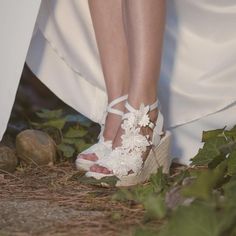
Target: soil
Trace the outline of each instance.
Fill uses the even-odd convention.
[[[65,162],[53,166],[37,167],[33,168],[27,167],[19,167],[14,174],[0,172],[0,235],[3,236],[54,235],[58,236],[89,235],[102,235],[106,236],[111,235],[131,235],[135,227],[142,224],[144,211],[141,205],[129,205],[111,200],[112,196],[118,190],[115,188],[104,188],[87,184],[82,184],[74,177],[78,172],[72,163]]]

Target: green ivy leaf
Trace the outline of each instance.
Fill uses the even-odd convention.
[[[223,145],[219,148],[220,152],[224,155],[228,155],[227,154],[232,152],[232,151],[236,150],[236,142],[234,141],[228,140],[228,143],[227,143]]]
[[[100,179],[99,180],[92,177],[87,177],[84,175],[80,176],[79,175],[76,179],[81,183],[95,185],[107,187],[115,187],[116,184],[119,179],[115,176],[112,176],[104,177]]]
[[[87,149],[92,145],[94,144],[90,143],[86,143],[84,139],[78,138],[77,139],[71,139],[72,140],[73,140],[73,143],[76,148],[77,152],[79,153]],[[69,141],[70,139],[64,139],[65,140],[66,140],[65,142]]]
[[[157,236],[200,236],[198,235],[205,236],[219,236],[219,230],[220,232],[219,223],[220,219],[217,216],[214,208],[205,204],[195,203],[190,206],[186,207],[187,206],[181,206],[176,210],[171,218],[165,227],[161,231]]]
[[[221,162],[225,160],[226,156],[225,158],[225,155],[221,154],[217,156],[212,160],[212,161],[208,163],[208,167],[209,169],[213,169],[217,167],[216,166],[220,164]]]
[[[83,143],[85,144],[81,144],[77,147],[79,148],[79,152],[81,152],[89,148],[92,144],[90,143]]]
[[[117,201],[123,201],[121,202],[129,201],[133,201],[137,198],[135,198],[133,192],[128,189],[124,189],[126,188],[122,189],[122,188],[120,189],[112,196],[112,200]]]
[[[39,112],[36,112],[36,115],[41,118],[44,119],[57,119],[61,117],[63,113],[62,109],[54,110],[43,109]]]
[[[236,137],[236,124],[232,129],[228,130],[225,131],[224,134],[226,137],[233,138],[235,139]]]
[[[150,194],[145,200],[144,203],[143,203],[146,210],[146,212],[145,216],[151,219],[161,219],[165,217],[167,212],[167,209],[165,203],[164,197],[160,194],[156,196],[154,194]]]
[[[160,167],[157,172],[156,174],[152,174],[149,180],[151,184],[155,190],[155,192],[160,192],[165,189],[167,188],[168,182],[167,175],[163,173],[162,167]]]
[[[231,130],[231,131],[235,130],[236,132],[236,125],[234,125],[232,129]]]
[[[236,175],[236,150],[234,151],[233,152],[229,154],[228,161],[228,175],[233,176],[231,175]]]
[[[61,143],[62,144],[57,145],[57,147],[61,152],[62,150],[63,156],[64,156],[68,158],[72,157],[75,151],[75,147],[74,149],[72,146]]]
[[[33,127],[37,128],[41,128],[43,125],[41,123],[29,121],[29,122]]]
[[[64,137],[69,138],[78,138],[78,137],[80,138],[85,136],[88,132],[88,130],[80,128],[79,129],[77,128],[70,127],[68,131],[64,134]]]
[[[80,141],[80,139],[74,138],[63,138],[62,142],[66,144],[72,144],[76,145],[76,143]]]
[[[70,144],[75,146],[77,152],[79,153],[90,147],[90,146],[94,144],[90,143],[86,143],[84,139],[78,138],[63,138],[63,141],[62,142],[66,144]]]
[[[231,177],[230,181],[225,184],[224,185],[222,188],[224,190],[224,194],[223,203],[221,199],[221,221],[220,223],[221,233],[220,235],[234,236],[236,231],[236,224],[235,226],[236,218],[236,204],[235,200],[236,192],[236,176],[234,175],[235,176]],[[223,204],[223,208],[222,206]]]
[[[221,129],[217,129],[213,130],[203,131],[202,138],[202,142],[205,142],[209,140],[217,137],[221,134],[222,134],[226,127],[225,125],[225,127]]]
[[[189,197],[195,197],[200,199],[207,200],[211,197],[212,193],[212,191],[216,186],[223,178],[225,174],[227,167],[227,162],[226,160],[220,164],[213,170],[208,170],[202,171],[193,184],[189,186],[184,187],[182,190],[183,195]]]
[[[133,193],[133,200],[134,200],[141,203],[142,202],[144,202],[148,196],[151,196],[149,195],[153,194],[154,190],[153,185],[152,187],[149,183],[148,185],[139,185],[132,188],[131,190]]]
[[[224,193],[226,194],[224,194],[226,198],[226,201],[230,200],[231,199],[232,199],[236,207],[235,197],[236,195],[236,176],[233,176],[228,183],[226,183],[223,187]]]
[[[46,122],[42,123],[42,127],[53,127],[61,130],[64,126],[66,121],[64,118],[60,118],[62,119],[53,119]]]
[[[219,224],[220,230],[221,231],[219,235],[226,236],[224,235],[231,236],[235,236],[236,234],[236,224],[235,226],[236,218],[236,208],[235,206],[231,206],[231,207],[224,210],[221,214],[221,220]]]
[[[224,137],[218,137],[209,140],[204,144],[203,148],[200,148],[196,156],[191,159],[191,165],[198,165],[196,166],[206,165],[210,163],[215,158],[221,154],[220,150],[218,149],[228,142],[226,140]]]
[[[158,234],[158,232],[156,230],[150,229],[146,227],[147,228],[141,227],[143,228],[137,228],[134,233],[133,235],[136,236],[157,236]]]
[[[154,190],[152,186],[149,184],[147,185],[138,185],[134,186],[129,189],[124,189],[122,188],[117,191],[113,196],[113,200],[124,201],[129,201],[140,202],[138,203],[144,202],[147,197],[152,194],[153,194]]]

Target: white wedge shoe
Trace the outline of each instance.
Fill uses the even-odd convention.
[[[124,95],[124,96],[119,97],[114,100],[110,103],[109,103],[105,112],[104,113],[102,121],[100,125],[101,126],[101,130],[99,136],[98,135],[99,140],[98,142],[82,152],[78,155],[75,163],[78,170],[88,171],[90,167],[91,166],[96,162],[94,161],[83,158],[84,157],[80,154],[89,154],[93,153],[97,155],[98,160],[102,159],[103,157],[108,155],[110,152],[112,148],[112,140],[106,140],[105,142],[103,135],[105,124],[106,118],[108,113],[112,113],[121,116],[123,116],[124,112],[114,108],[113,107],[119,103],[124,101],[128,99],[128,95]]]
[[[157,100],[154,104],[145,106],[142,103],[138,110],[134,109],[127,101],[125,105],[129,112],[123,115],[123,122],[121,126],[125,133],[121,136],[122,142],[121,146],[115,148],[110,153],[95,163],[106,168],[113,173],[109,174],[105,174],[91,171],[86,172],[86,177],[93,177],[97,179],[110,176],[115,176],[119,179],[116,184],[116,186],[129,186],[144,182],[148,180],[152,174],[157,172],[158,168],[162,166],[164,173],[168,173],[170,167],[171,161],[169,153],[171,136],[169,131],[163,132],[163,116],[158,108],[158,116],[157,121],[153,123],[150,119],[149,112],[157,108],[158,106]],[[153,130],[152,138],[147,135],[140,134],[142,133],[144,127],[148,127]],[[142,155],[150,148],[147,158],[144,161]]]

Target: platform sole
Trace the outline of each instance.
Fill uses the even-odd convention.
[[[139,184],[148,181],[151,175],[157,173],[158,169],[162,166],[163,170],[163,173],[169,173],[169,169],[171,164],[170,152],[171,140],[171,133],[168,131],[166,131],[165,135],[161,140],[158,146],[157,146],[152,150],[150,152],[144,163],[143,167],[139,173],[131,174],[124,176],[120,177],[116,184],[117,187],[126,186],[130,186]],[[97,179],[101,179],[104,177],[115,176],[112,174],[104,174],[96,172],[92,172],[90,171],[86,173],[87,178],[88,177],[93,177]],[[100,184],[103,186],[106,184],[102,183]]]

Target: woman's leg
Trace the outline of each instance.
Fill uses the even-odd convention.
[[[128,43],[130,71],[130,75],[129,100],[130,104],[137,108],[139,108],[140,103],[149,104],[155,101],[157,94],[157,87],[159,78],[161,59],[162,46],[165,17],[165,0],[122,0],[126,34]]]
[[[152,104],[157,99],[157,87],[159,78],[161,59],[162,46],[165,17],[165,0],[122,0],[122,7],[126,34],[128,45],[130,72],[129,96],[128,101],[134,108],[138,109],[141,103],[148,104]],[[123,131],[120,127],[113,143],[113,147],[119,146],[121,141],[120,137]],[[90,170],[105,173],[111,173],[105,168],[97,165],[93,165]],[[157,117],[157,110],[150,112],[150,118],[154,121]]]
[[[89,6],[92,20],[94,28],[103,71],[104,76],[108,95],[108,103],[120,96],[128,93],[129,74],[128,57],[127,41],[126,41],[122,17],[122,4],[121,0],[114,0],[110,1],[104,0],[89,0]],[[105,140],[113,140],[121,122],[121,117],[114,114],[108,113],[108,114],[105,126],[104,135]],[[96,160],[95,154],[82,154],[85,156],[84,158],[92,160]],[[119,104],[113,107],[124,111],[124,102]]]

